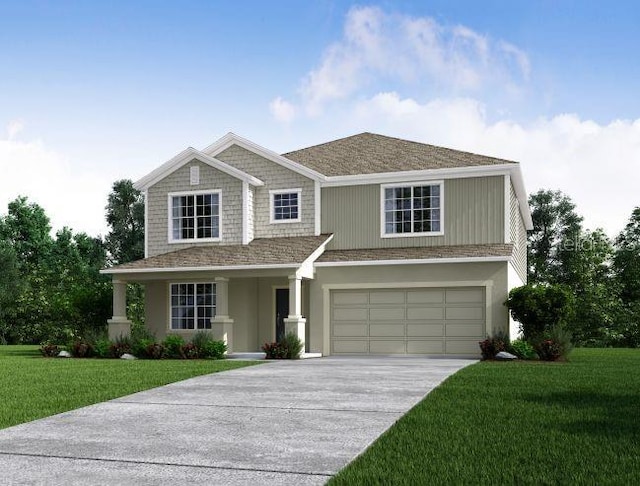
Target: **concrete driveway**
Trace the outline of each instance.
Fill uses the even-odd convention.
[[[323,484],[444,379],[474,361],[454,359],[400,358],[330,358],[296,361],[281,361],[195,378],[6,429],[0,431],[0,470],[3,484],[191,484],[273,484],[310,485]]]

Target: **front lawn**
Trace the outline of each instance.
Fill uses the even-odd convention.
[[[229,370],[259,363],[233,360],[123,360],[42,358],[36,346],[0,346],[0,428],[14,425],[174,382],[200,375]]]
[[[464,369],[447,380],[402,418],[366,451],[330,481],[330,485],[419,484],[636,484],[640,474],[640,350],[620,349],[576,349],[567,363],[523,362],[482,362]]]

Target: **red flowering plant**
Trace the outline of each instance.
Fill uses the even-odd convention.
[[[277,342],[273,342],[269,343],[265,343],[262,347],[262,349],[266,355],[266,359],[285,359],[287,356],[287,351],[286,347],[281,344],[283,343]]]
[[[493,336],[488,337],[484,340],[479,342],[482,358],[484,360],[490,359],[494,359],[497,354],[502,351],[506,351],[509,343],[509,339],[501,333],[499,333]]]

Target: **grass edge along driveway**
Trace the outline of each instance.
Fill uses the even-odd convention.
[[[134,393],[201,375],[235,369],[261,363],[235,360],[142,360],[41,358],[37,346],[0,346],[0,429]]]
[[[576,349],[566,363],[520,362],[482,362],[463,369],[448,379],[405,415],[362,454],[330,481],[328,485],[438,484],[635,484],[640,476],[640,360],[640,349]]]

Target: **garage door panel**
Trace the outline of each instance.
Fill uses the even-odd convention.
[[[371,292],[369,296],[369,300],[370,304],[404,304],[405,300],[405,292],[401,291],[387,291],[385,292]]]
[[[407,320],[442,320],[445,318],[444,311],[444,307],[407,307]]]
[[[331,352],[337,354],[422,354],[435,355],[448,354],[477,356],[479,352],[478,342],[485,336],[485,287],[462,287],[458,288],[407,288],[337,291],[331,291]]]
[[[450,354],[459,354],[464,355],[468,354],[473,355],[478,355],[479,351],[478,340],[462,340],[458,341],[454,340],[447,340],[445,343],[445,353]]]
[[[447,323],[446,330],[446,337],[464,337],[480,339],[484,336],[484,327],[482,322],[476,322],[478,323],[466,324],[457,324]]]
[[[424,341],[415,340],[407,342],[407,354],[444,354],[444,345],[442,340]]]
[[[370,307],[369,317],[371,321],[378,321],[385,320],[383,321],[394,320],[404,320],[405,316],[405,307],[383,308],[378,308]]]
[[[364,340],[340,340],[333,342],[333,353],[356,354],[366,354],[369,352],[368,341]]]
[[[446,289],[446,303],[484,303],[484,289],[480,288],[463,288],[459,289]]]
[[[333,321],[368,321],[368,308],[333,308]]]
[[[439,324],[425,323],[412,323],[407,325],[407,337],[440,337],[444,336],[444,323]]]
[[[483,319],[484,315],[484,309],[481,307],[447,307],[446,309],[445,316],[447,320],[479,320]]]
[[[403,322],[399,323],[373,324],[370,325],[370,337],[405,337],[405,326]]]
[[[444,290],[438,289],[427,289],[423,290],[411,290],[407,292],[407,302],[411,304],[415,303],[419,304],[423,303],[428,304],[433,304],[444,303],[445,297],[444,299],[445,294]]]
[[[347,324],[343,323],[334,325],[333,330],[333,336],[338,337],[367,337],[369,328],[368,324],[366,322],[358,324]]]
[[[376,354],[406,354],[406,346],[404,340],[381,340],[379,341],[375,340],[371,340],[369,344],[369,352]]]
[[[364,304],[368,304],[368,292],[339,292],[332,295],[334,305],[345,305]]]

